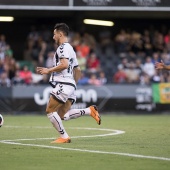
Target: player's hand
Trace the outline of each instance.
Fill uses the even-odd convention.
[[[165,65],[161,59],[161,62],[156,62],[155,64],[155,68],[158,70],[166,68],[165,67]]]
[[[49,69],[44,67],[37,67],[37,73],[42,74],[49,74]]]

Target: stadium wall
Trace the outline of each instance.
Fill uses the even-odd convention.
[[[92,86],[78,86],[76,93],[77,98],[77,102],[71,107],[76,108],[84,108],[90,105],[97,105],[100,111],[105,112],[119,112],[121,111],[129,113],[138,112],[144,112],[149,113],[147,112],[155,113],[163,111],[167,111],[170,110],[170,85],[168,82],[163,84],[156,84],[151,86],[129,85],[108,85],[96,87]],[[51,89],[51,87],[47,85],[40,85],[36,86],[15,86],[10,88],[0,87],[0,112],[17,113],[29,113],[33,112],[44,113],[46,105],[48,101]]]

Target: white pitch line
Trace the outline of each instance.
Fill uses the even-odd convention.
[[[47,129],[52,128],[52,126],[14,126],[4,125],[3,128],[37,128],[40,129],[38,128],[44,129],[42,128]]]
[[[38,140],[51,139],[55,139],[53,138],[37,138],[32,139],[24,139],[6,140],[1,140],[0,143],[16,145],[27,146],[35,147],[47,148],[56,149],[65,150],[76,151],[83,152],[94,153],[105,154],[118,155],[131,157],[140,158],[152,159],[159,160],[170,161],[170,158],[163,157],[149,156],[134,154],[127,153],[113,152],[100,151],[94,150],[79,149],[71,148],[66,148],[54,146],[43,145],[31,144],[26,144],[14,142],[15,141]],[[84,136],[77,136],[71,138],[89,137],[103,136],[116,135],[120,134],[125,133],[124,131],[109,129],[90,128],[73,127],[69,128],[72,129],[76,129],[93,130],[109,131],[113,132],[112,133],[100,135]],[[39,126],[37,126],[37,128],[42,128]],[[20,126],[17,126],[17,128],[20,128]],[[8,127],[13,127],[11,126],[5,126]]]
[[[110,136],[117,135],[125,133],[125,131],[118,130],[108,129],[94,128],[90,128],[74,127],[69,127],[69,129],[76,129],[80,130],[78,129],[85,130],[92,130],[105,131],[109,131],[113,133],[103,134],[96,135],[82,136],[74,136],[70,138],[84,138],[97,137],[101,137]],[[55,139],[55,137],[51,138],[40,138],[26,139],[22,139],[6,140],[1,140],[4,141],[8,141],[6,142],[13,141],[11,142],[18,141],[23,141],[40,140]],[[16,127],[19,128],[19,126]],[[39,129],[39,126],[38,127]]]
[[[118,155],[132,157],[139,158],[143,158],[152,159],[159,160],[170,161],[170,158],[161,157],[149,156],[134,154],[127,153],[111,152],[102,151],[92,150],[80,149],[70,148],[66,148],[54,146],[41,145],[33,144],[25,144],[13,142],[1,141],[0,142],[2,143],[16,145],[28,146],[35,147],[35,146],[37,147],[46,148],[57,149],[64,150],[77,151],[81,152],[96,153],[103,154]]]

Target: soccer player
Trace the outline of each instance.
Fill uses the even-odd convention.
[[[163,61],[161,59],[161,62],[156,62],[155,64],[155,68],[158,70],[166,69],[164,70],[170,70],[170,65],[165,65]]]
[[[40,74],[51,74],[51,76],[49,82],[53,88],[50,94],[51,94],[46,109],[47,115],[54,127],[59,133],[60,137],[54,141],[51,142],[54,143],[68,143],[72,142],[66,131],[62,123],[61,119],[66,120],[68,120],[72,118],[76,118],[85,115],[89,115],[93,117],[97,122],[98,124],[102,123],[98,112],[96,106],[91,106],[87,108],[83,109],[74,109],[70,110],[71,106],[71,104],[75,102],[76,98],[75,96],[76,84],[80,76],[80,68],[79,68],[77,60],[76,55],[72,47],[68,42],[69,27],[64,23],[59,23],[54,26],[54,33],[53,38],[57,44],[59,46],[58,47],[54,55],[53,62],[53,68],[37,67],[37,72]]]

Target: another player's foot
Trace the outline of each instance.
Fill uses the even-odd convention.
[[[55,143],[59,143],[57,144],[62,143],[70,143],[71,141],[70,137],[66,138],[67,139],[63,138],[59,137],[61,138],[55,139],[57,140],[50,142],[54,144]]]
[[[94,118],[99,125],[101,124],[101,120],[100,116],[98,112],[97,106],[94,105],[89,107],[91,111],[90,115]]]

